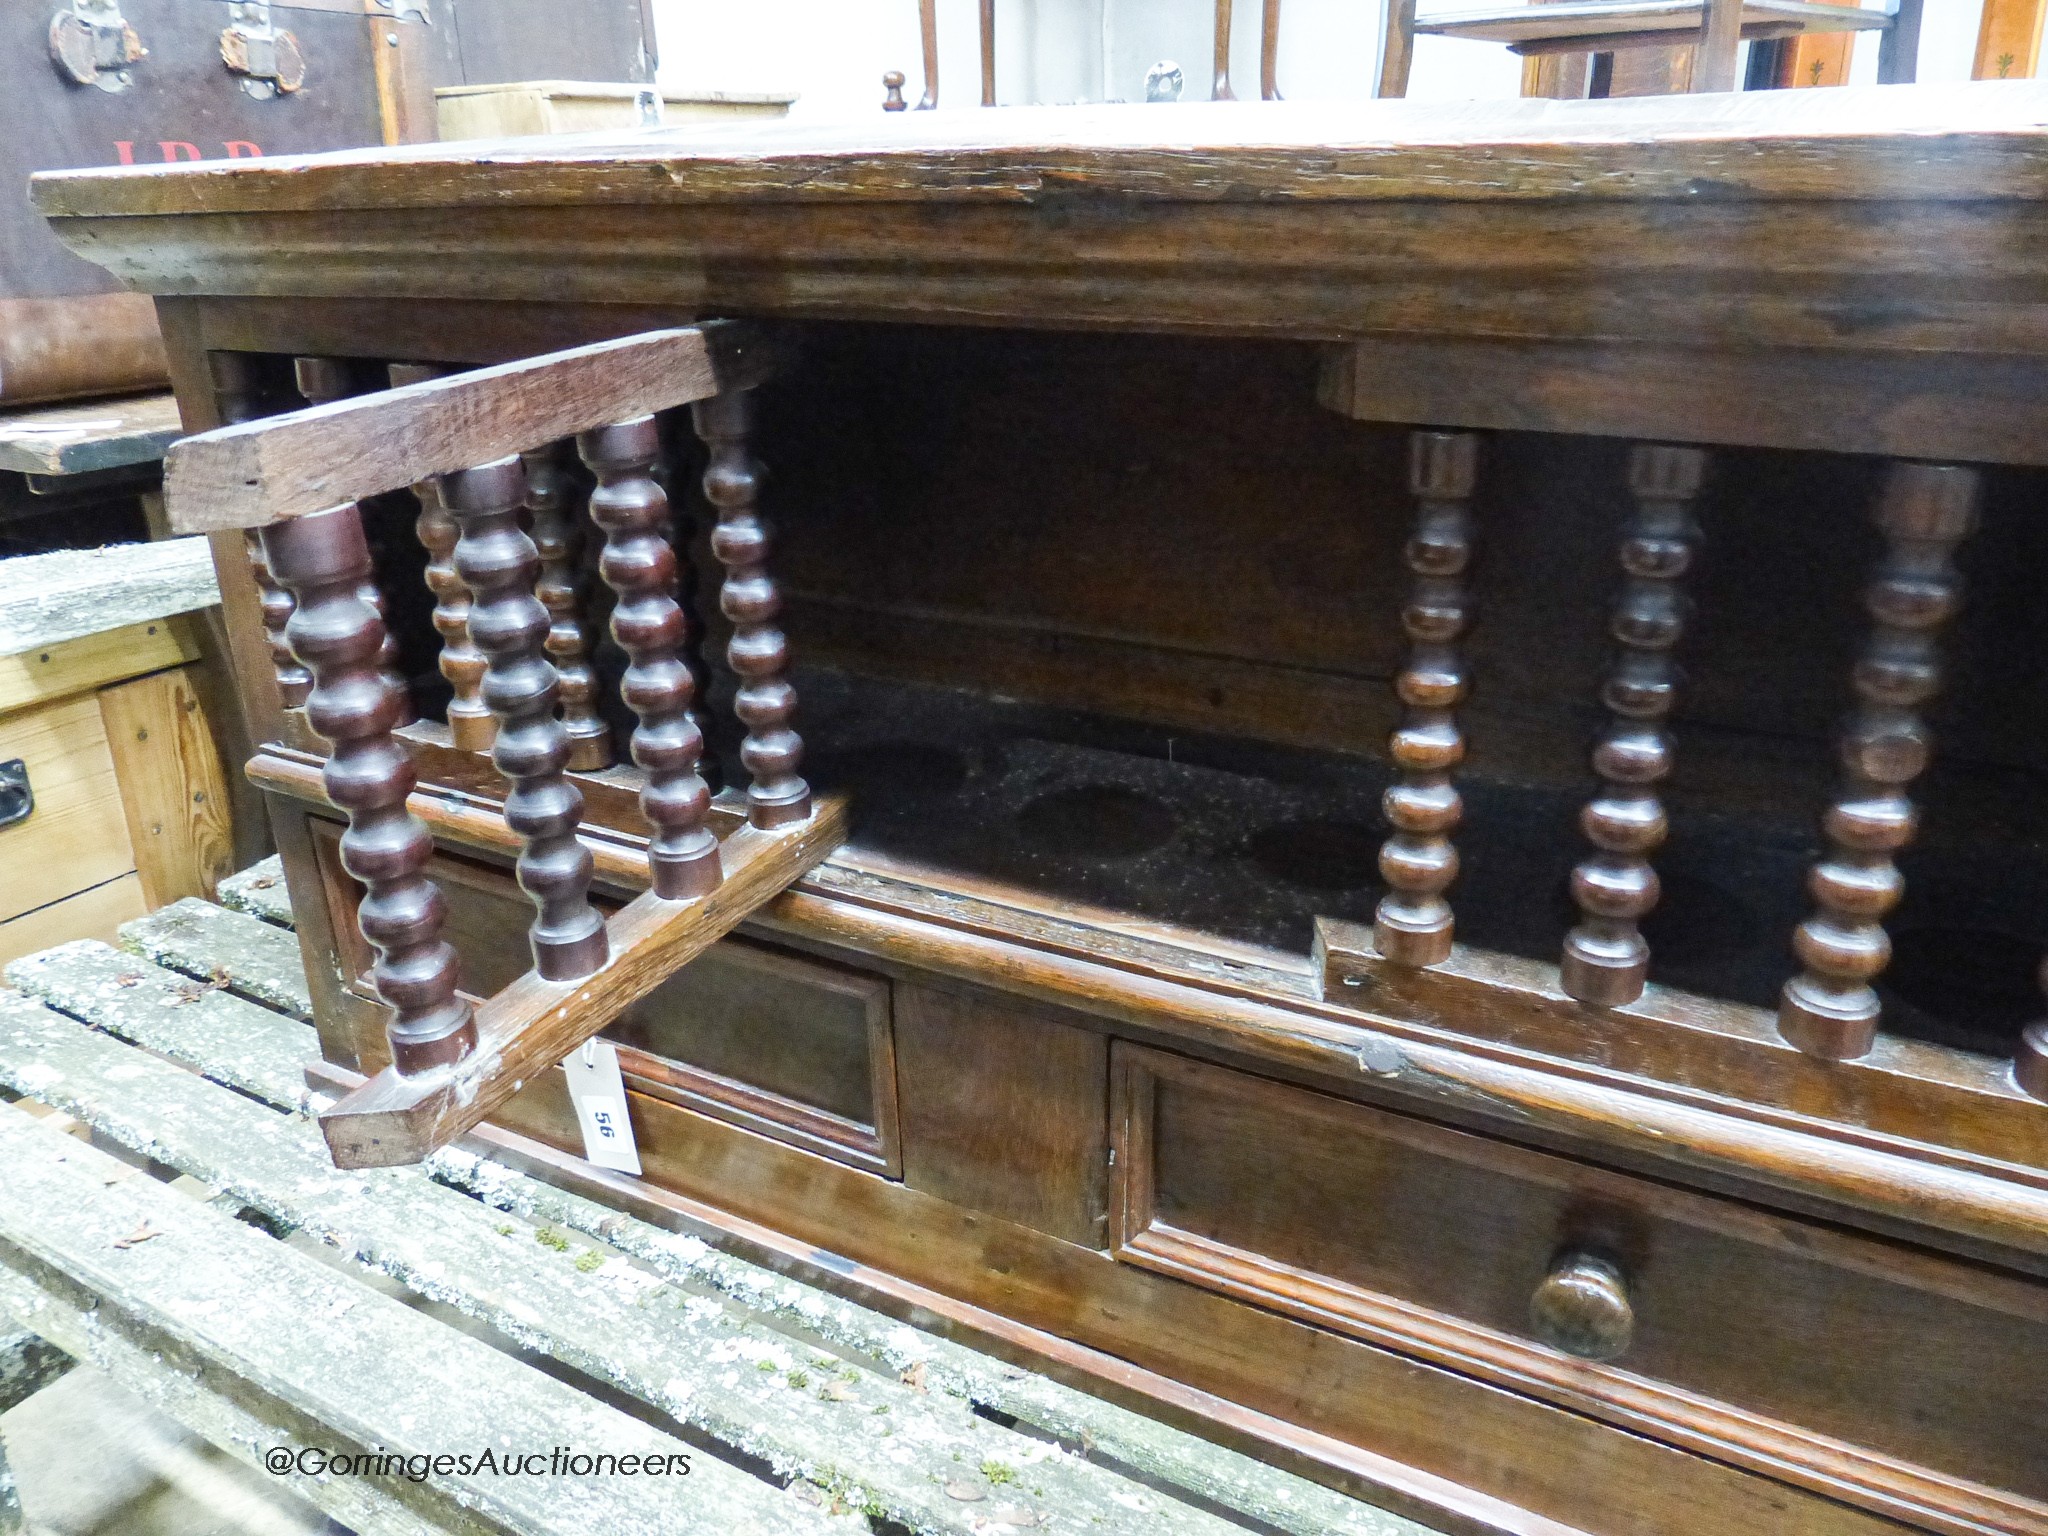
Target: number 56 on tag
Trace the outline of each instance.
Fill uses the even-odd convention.
[[[591,1039],[562,1062],[583,1136],[586,1160],[597,1166],[638,1175],[642,1172],[629,1115],[616,1047],[607,1042]]]

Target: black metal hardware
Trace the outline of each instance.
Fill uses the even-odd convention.
[[[34,799],[26,762],[18,758],[0,763],[0,827],[10,826],[26,820],[34,811]]]

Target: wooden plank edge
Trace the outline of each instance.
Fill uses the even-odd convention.
[[[173,614],[0,657],[0,715],[94,690],[105,685],[198,660],[202,652],[190,615]]]
[[[530,972],[485,1004],[477,1016],[478,1046],[463,1062],[406,1077],[390,1067],[319,1117],[338,1167],[361,1168],[416,1162],[481,1121],[533,1077],[589,1039],[828,855],[845,837],[848,811],[843,797],[820,797],[806,821],[776,831],[742,828],[720,843],[726,876],[716,891],[686,902],[670,902],[646,891],[609,920],[612,959],[595,975],[568,982],[549,982]]]
[[[290,1431],[279,1444],[408,1455],[543,1449],[566,1442],[595,1451],[653,1453],[711,1463],[670,1434],[375,1290],[358,1278],[147,1178],[106,1178],[128,1166],[89,1146],[63,1145],[15,1108],[0,1105],[0,1142],[12,1176],[0,1193],[0,1281],[18,1275],[42,1292],[75,1297],[92,1311],[93,1324],[170,1361],[259,1413],[282,1412]],[[575,1477],[550,1470],[518,1478],[457,1466],[405,1484],[408,1500],[461,1529],[627,1533],[828,1531],[829,1519],[736,1468],[697,1468],[729,1507],[683,1511],[643,1477]],[[236,1287],[240,1308],[214,1296],[208,1269]],[[408,1363],[403,1373],[369,1369],[387,1353]],[[305,1319],[345,1317],[348,1326],[305,1327]],[[146,1228],[155,1240],[124,1244],[114,1240]],[[292,1310],[301,1314],[287,1332],[279,1320]]]
[[[772,363],[773,346],[744,322],[711,322],[703,326],[657,330],[454,374],[204,432],[176,443],[165,457],[164,496],[169,525],[180,534],[251,528],[327,510],[618,421],[671,408],[759,382]],[[335,438],[377,446],[376,453],[335,453]]]
[[[2033,465],[2048,463],[2039,405],[2048,371],[2042,360],[2019,355],[1791,346],[1766,349],[1605,339],[1399,335],[1384,333],[1329,344],[1320,367],[1317,395],[1322,406],[1354,419],[1470,430],[1549,432],[1736,447]]]
[[[264,1449],[287,1442],[292,1434],[280,1415],[263,1415],[217,1392],[171,1363],[162,1353],[137,1344],[115,1331],[101,1326],[90,1300],[56,1287],[46,1289],[0,1265],[0,1315],[33,1320],[36,1330],[138,1399],[251,1470],[261,1472],[359,1536],[452,1536],[451,1527],[427,1520],[364,1479],[316,1477],[291,1469],[280,1475],[262,1463]]]
[[[264,920],[289,931],[296,926],[290,903],[281,862],[275,854],[222,879],[215,897],[221,906]]]
[[[1442,964],[1420,969],[1389,964],[1374,948],[1369,924],[1317,917],[1311,954],[1325,1004],[1368,1015],[1398,1017],[1485,1039],[1543,1049],[1562,1034],[1594,1042],[1605,1063],[1634,1075],[1767,1108],[1799,1113],[1846,1140],[2048,1189],[2048,1106],[2019,1088],[2010,1062],[1886,1035],[1861,1059],[1828,1062],[1805,1054],[1781,1039],[1771,1011],[1653,984],[1638,1002],[1613,1009],[1582,1004],[1561,992],[1555,965],[1460,945]],[[1785,1089],[1777,1102],[1746,1098],[1728,1085],[1742,1069],[1761,1067]],[[1682,1048],[1688,1072],[1674,1050],[1663,1065],[1653,1058],[1660,1036]],[[1904,1113],[1948,1138],[1937,1142],[1896,1121]]]

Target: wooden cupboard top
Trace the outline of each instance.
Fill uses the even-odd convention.
[[[782,200],[991,201],[1031,203],[1070,194],[1170,201],[1623,198],[1963,199],[2037,196],[2048,136],[2048,88],[2031,81],[1577,101],[1271,103],[1044,107],[891,116],[856,125],[748,121],[667,129],[447,143],[299,156],[38,173],[35,203],[52,218],[247,211]]]
[[[43,174],[33,196],[71,246],[134,287],[157,295],[652,306],[666,323],[723,314],[1345,339],[1404,336],[1855,354],[2048,357],[2048,86],[2015,82],[1589,101],[1122,106],[889,115],[849,128],[770,122]]]

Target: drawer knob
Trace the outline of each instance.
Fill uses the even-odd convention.
[[[1530,1314],[1532,1326],[1539,1339],[1566,1353],[1589,1360],[1610,1360],[1626,1352],[1633,1338],[1634,1316],[1624,1275],[1611,1261],[1589,1253],[1575,1252],[1562,1255],[1531,1297]]]

